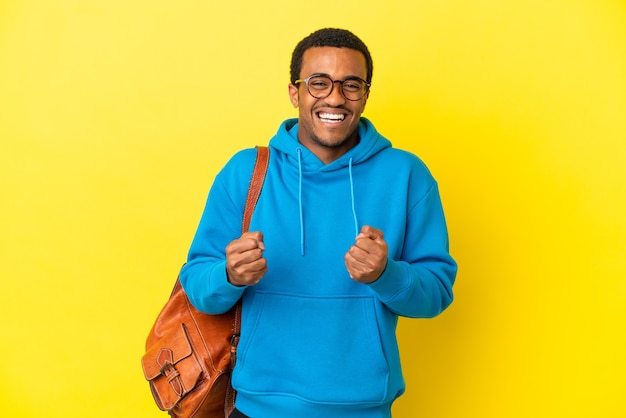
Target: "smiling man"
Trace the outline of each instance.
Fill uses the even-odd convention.
[[[293,105],[299,109],[299,125],[298,138],[300,142],[326,163],[330,163],[354,147],[358,142],[358,125],[368,97],[370,84],[366,80],[372,76],[368,73],[365,56],[358,50],[347,48],[325,47],[314,47],[305,50],[302,56],[298,50],[296,55],[301,58],[301,67],[298,74],[310,74],[304,79],[294,80],[289,86],[290,97]],[[305,89],[300,88],[305,85]]]
[[[246,193],[256,154],[253,148],[236,153],[216,177],[180,279],[191,301],[200,310],[210,314],[224,313],[242,299],[241,335],[232,383],[237,392],[236,408],[231,417],[275,418],[314,417],[390,418],[392,402],[405,391],[396,336],[397,317],[429,318],[440,314],[453,300],[452,288],[458,267],[449,253],[447,229],[436,182],[419,157],[393,147],[362,114],[370,95],[373,67],[370,54],[364,43],[351,32],[339,29],[321,29],[299,42],[292,55],[289,98],[299,113],[298,118],[285,120],[269,143],[271,153],[267,174],[248,232],[240,233]]]

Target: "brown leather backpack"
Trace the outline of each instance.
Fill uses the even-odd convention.
[[[148,336],[146,343],[146,352],[142,359],[142,367],[156,403],[161,410],[168,412],[170,416],[178,418],[207,418],[227,417],[233,411],[235,394],[232,388],[230,378],[236,359],[236,349],[239,338],[240,327],[241,301],[226,313],[218,315],[207,315],[194,308],[177,278],[172,294],[157,318]],[[263,184],[269,159],[269,149],[265,147],[257,147],[257,156],[248,193],[243,216],[242,233],[248,230],[251,217]]]

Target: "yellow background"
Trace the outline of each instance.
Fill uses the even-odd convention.
[[[435,320],[402,320],[399,331],[408,391],[394,406],[395,417],[624,417],[626,388],[626,3],[622,0],[426,0],[299,3],[291,1],[3,0],[0,4],[0,342],[0,415],[22,417],[160,417],[139,367],[145,338],[172,285],[192,238],[213,176],[236,149],[267,143],[282,119],[298,115],[287,100],[289,56],[297,41],[319,27],[336,26],[352,29],[371,47],[375,66],[372,93],[365,113],[395,145],[420,154],[439,180],[450,230],[453,253],[460,265],[454,305]]]

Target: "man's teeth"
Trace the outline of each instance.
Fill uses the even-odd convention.
[[[319,113],[320,120],[321,119],[331,121],[343,121],[345,116],[344,114],[323,113]]]

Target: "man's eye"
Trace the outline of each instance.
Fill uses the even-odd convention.
[[[329,86],[329,82],[325,80],[314,79],[316,80],[311,80],[309,81],[309,85],[317,89],[323,89],[328,87]]]
[[[359,91],[362,87],[361,83],[360,83],[357,81],[347,81],[343,83],[344,90],[345,89],[347,89],[353,91]]]

